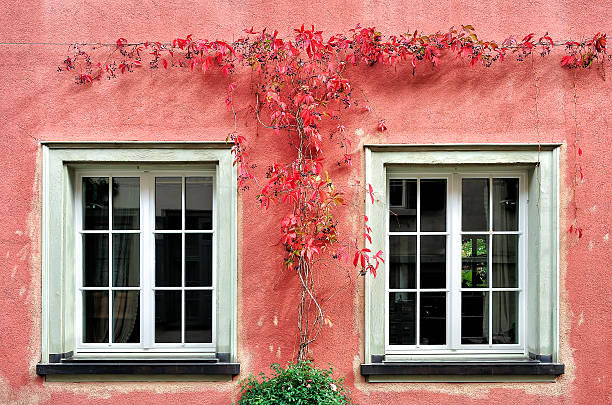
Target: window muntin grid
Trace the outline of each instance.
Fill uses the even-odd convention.
[[[399,202],[406,203],[406,198],[392,197],[390,192],[392,180],[412,181],[418,184],[424,179],[439,179],[444,178],[448,180],[446,220],[447,250],[447,271],[446,276],[447,288],[437,290],[441,294],[446,293],[446,344],[439,345],[425,344],[417,339],[420,333],[419,315],[415,315],[415,344],[394,344],[390,338],[390,294],[401,291],[416,294],[415,301],[424,290],[419,287],[402,289],[392,288],[394,283],[389,280],[390,274],[391,238],[400,235],[427,235],[431,234],[422,231],[421,224],[417,224],[417,229],[411,231],[399,230],[390,224],[392,217],[387,215],[387,261],[389,270],[386,274],[385,319],[385,332],[386,352],[390,354],[420,354],[424,353],[439,354],[454,352],[469,354],[495,352],[524,353],[525,286],[524,285],[526,261],[525,255],[526,231],[526,212],[527,196],[525,174],[521,172],[490,172],[486,174],[482,172],[464,173],[435,174],[418,176],[396,172],[387,176],[387,201],[390,212],[396,209]],[[461,237],[473,234],[485,237],[491,247],[491,239],[503,237],[516,238],[516,260],[517,266],[515,287],[489,285],[485,288],[468,288],[461,285]],[[498,231],[493,228],[493,214],[490,208],[493,192],[488,199],[488,228],[482,231],[461,230],[462,204],[462,183],[463,178],[483,178],[490,184],[496,179],[515,179],[518,183],[516,230],[508,231]],[[503,343],[500,338],[493,342],[492,332],[487,337],[487,342],[483,344],[461,343],[461,301],[463,292],[487,292],[490,312],[494,294],[514,294],[518,324],[515,343]],[[420,221],[421,186],[417,186],[416,217]],[[491,269],[490,253],[487,257],[487,272]],[[489,312],[488,317],[488,330],[491,331],[492,320]],[[421,306],[418,301],[415,306],[415,312],[421,312]],[[419,246],[416,254],[417,260],[420,256],[418,253]]]
[[[140,211],[138,229],[122,230],[115,229],[109,221],[108,229],[87,229],[83,217],[86,210],[83,206],[84,196],[81,187],[76,188],[75,209],[75,223],[77,231],[75,259],[77,296],[75,316],[77,349],[80,352],[95,352],[101,349],[122,352],[146,351],[155,352],[169,352],[192,351],[196,349],[200,352],[214,351],[216,338],[216,293],[215,286],[216,274],[215,270],[216,264],[215,232],[216,222],[215,179],[214,172],[209,170],[189,172],[137,171],[133,172],[109,170],[103,171],[82,172],[77,174],[77,184],[82,184],[83,180],[92,177],[109,179],[109,195],[112,195],[111,185],[114,179],[137,178],[140,184],[139,201]],[[84,253],[83,235],[109,235],[109,240],[115,235],[131,234],[138,235],[139,255],[139,284],[119,287],[111,284],[90,287],[86,285],[82,264]],[[87,309],[83,297],[84,291],[106,293],[108,304],[107,314],[112,314],[112,295],[120,292],[139,293],[139,318],[140,338],[138,342],[130,343],[122,343],[114,342],[109,334],[107,342],[87,343],[83,317]],[[181,285],[167,288],[155,285],[155,237],[164,234],[173,234],[181,239],[180,255],[181,259]],[[180,229],[164,230],[155,229],[155,178],[168,177],[179,178],[181,186]],[[179,292],[181,296],[180,311],[181,339],[170,343],[155,341],[155,297],[156,291],[167,291]],[[185,186],[186,178],[189,185],[190,179],[205,179],[210,185],[210,212],[203,228],[199,226],[185,225],[185,216],[189,209],[185,209]],[[206,238],[210,251],[207,260],[210,265],[210,273],[206,278],[205,285],[185,285],[185,262],[190,256],[186,252],[185,239],[202,237]],[[206,294],[208,319],[210,330],[204,338],[202,333],[185,333],[185,324],[200,319],[201,310],[194,308],[193,301],[203,301],[192,298],[199,294]],[[112,257],[113,247],[111,242],[108,249],[108,256]],[[108,330],[112,330],[112,315],[108,320]],[[113,212],[112,197],[107,211]],[[113,271],[108,271],[109,284],[111,275]],[[191,254],[191,262],[195,259]],[[112,266],[111,259],[108,266]]]

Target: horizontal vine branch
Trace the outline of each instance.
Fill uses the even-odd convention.
[[[563,48],[562,68],[588,68],[597,60],[609,58],[606,52],[606,35],[598,33],[588,40],[554,41],[547,33],[538,39],[531,33],[519,41],[511,37],[499,43],[480,39],[470,24],[444,33],[425,34],[417,32],[385,36],[374,28],[355,27],[344,34],[336,34],[324,40],[322,31],[301,27],[294,30],[294,39],[280,39],[278,32],[245,30],[247,37],[233,41],[194,39],[191,35],[165,43],[152,41],[131,43],[122,37],[114,44],[73,44],[73,54],[65,59],[59,70],[74,72],[78,84],[90,83],[105,78],[116,78],[119,73],[135,72],[146,67],[153,69],[183,68],[202,73],[215,69],[220,70],[226,81],[225,103],[234,120],[234,126],[227,138],[233,142],[234,163],[237,167],[239,184],[243,187],[254,177],[246,146],[246,138],[238,133],[233,95],[239,80],[238,67],[250,68],[255,74],[249,75],[254,93],[253,119],[260,125],[273,131],[295,152],[290,162],[267,162],[266,182],[262,182],[257,198],[266,209],[273,203],[285,204],[288,213],[280,220],[280,238],[286,253],[284,263],[287,269],[295,272],[300,291],[298,311],[298,360],[307,358],[309,346],[320,332],[323,324],[323,311],[312,279],[320,260],[325,254],[335,260],[353,258],[352,262],[362,275],[369,273],[373,275],[384,260],[382,250],[375,253],[370,249],[372,229],[364,215],[363,232],[352,242],[341,242],[335,210],[345,204],[343,191],[337,190],[328,172],[324,170],[326,144],[321,133],[326,128],[336,145],[343,151],[344,159],[333,164],[351,166],[351,144],[341,120],[343,111],[361,105],[369,111],[369,106],[353,94],[353,85],[345,73],[353,66],[391,65],[406,64],[414,69],[423,62],[438,67],[443,57],[453,54],[469,61],[472,66],[479,64],[490,66],[513,54],[520,62],[537,52],[544,56],[549,55],[554,47]],[[366,203],[375,204],[375,192],[370,184],[365,187]],[[377,120],[377,130],[387,131],[385,120],[380,116]]]

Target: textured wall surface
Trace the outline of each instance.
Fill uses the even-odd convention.
[[[405,403],[549,403],[584,404],[612,402],[612,309],[610,180],[612,176],[611,85],[609,63],[574,73],[560,67],[558,50],[551,56],[522,64],[513,59],[491,68],[475,67],[453,57],[443,58],[441,68],[419,67],[413,77],[411,69],[376,67],[361,69],[352,77],[368,97],[375,114],[353,112],[346,117],[346,131],[364,133],[354,145],[354,165],[351,169],[332,167],[341,154],[330,145],[327,158],[336,182],[354,202],[341,215],[342,231],[347,236],[357,233],[363,208],[361,188],[353,187],[357,179],[363,181],[362,143],[564,142],[561,154],[560,360],[566,364],[566,373],[554,383],[428,384],[367,384],[358,371],[363,360],[363,282],[349,266],[350,284],[333,298],[326,312],[334,325],[328,326],[313,347],[318,364],[332,363],[346,378],[356,401],[366,404]],[[47,383],[35,374],[35,366],[40,360],[41,279],[40,246],[40,140],[223,140],[234,125],[223,103],[224,86],[215,73],[206,75],[146,70],[89,86],[75,86],[71,75],[57,73],[56,68],[71,51],[67,45],[0,45],[0,173],[0,403],[75,403],[229,403],[237,399],[240,381],[217,383]],[[612,13],[605,1],[418,1],[237,1],[145,0],[141,2],[74,0],[22,1],[1,0],[0,42],[114,42],[119,36],[134,40],[168,40],[191,33],[196,37],[237,39],[244,27],[271,27],[287,37],[297,25],[313,23],[328,34],[349,29],[358,23],[396,34],[415,29],[432,32],[463,24],[474,24],[480,37],[502,40],[508,36],[548,31],[554,39],[582,38],[600,31],[612,33]],[[277,239],[261,235],[278,235],[278,207],[265,212],[258,207],[255,187],[239,195],[238,356],[243,377],[266,369],[271,362],[286,362],[295,355],[296,309],[296,279],[281,267],[282,250]],[[284,143],[277,147],[274,135],[247,118],[251,95],[248,72],[240,75],[236,99],[242,133],[248,137],[255,164],[259,156],[283,159],[288,152]],[[347,282],[346,270],[332,267],[320,281],[320,291],[328,296]],[[573,192],[576,126],[585,178]],[[565,232],[574,221],[574,206],[585,235],[580,239]],[[536,128],[534,71],[539,80],[539,132]],[[384,116],[389,130],[382,135],[376,132],[376,120]]]

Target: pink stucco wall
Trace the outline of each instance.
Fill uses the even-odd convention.
[[[560,360],[566,364],[566,372],[556,383],[502,384],[367,384],[358,372],[363,360],[363,280],[354,274],[350,286],[336,297],[326,313],[333,322],[314,345],[315,358],[322,366],[331,363],[345,375],[355,399],[361,403],[552,403],[585,404],[612,402],[612,282],[611,215],[612,139],[610,130],[612,89],[608,64],[576,73],[578,142],[584,153],[580,159],[586,179],[577,188],[574,202],[572,190],[574,159],[574,74],[559,67],[559,53],[548,58],[535,58],[535,72],[539,79],[540,135],[536,131],[534,75],[529,64],[510,61],[492,68],[470,68],[466,62],[447,57],[440,68],[419,67],[414,78],[407,69],[370,68],[357,73],[355,78],[390,129],[382,135],[375,131],[375,116],[362,114],[348,116],[347,131],[365,130],[364,143],[564,142],[561,156],[561,230],[566,230],[572,222],[576,203],[579,223],[584,229],[582,240],[561,232]],[[239,379],[226,383],[46,383],[34,373],[40,358],[41,281],[40,244],[40,140],[223,140],[233,124],[224,107],[218,79],[182,72],[145,71],[89,86],[75,86],[69,75],[56,73],[57,66],[70,52],[68,46],[0,44],[0,173],[0,403],[228,403],[237,399]],[[345,31],[359,22],[392,34],[417,29],[431,32],[462,24],[473,24],[481,37],[503,40],[507,35],[549,32],[554,39],[582,38],[600,31],[612,33],[611,6],[604,1],[410,1],[249,1],[199,2],[182,0],[129,2],[119,1],[1,1],[0,42],[113,42],[116,38],[169,40],[192,32],[196,37],[237,38],[244,27],[272,27],[289,36],[294,26],[313,23],[327,32]],[[276,208],[262,215],[253,190],[240,193],[238,354],[242,377],[293,358],[295,343],[295,279],[280,266],[281,248],[272,240],[260,236],[277,233]],[[241,119],[242,131],[251,141],[251,155],[283,155],[283,148],[269,147],[274,135],[255,126],[251,120]],[[363,178],[361,144],[357,144],[354,168],[334,170],[336,182],[347,186],[348,198],[360,198],[348,184]],[[343,271],[321,280],[323,293],[337,290],[347,280]],[[361,208],[350,207],[342,218],[345,232],[355,231]],[[246,84],[238,89],[237,104],[247,105],[250,90]]]

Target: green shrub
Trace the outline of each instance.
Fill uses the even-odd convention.
[[[243,405],[266,404],[352,404],[348,390],[345,386],[343,378],[333,379],[333,368],[325,369],[318,369],[309,360],[294,364],[290,362],[285,369],[278,364],[270,365],[275,374],[269,377],[260,372],[261,381],[252,375],[241,382],[241,397],[238,404]]]

